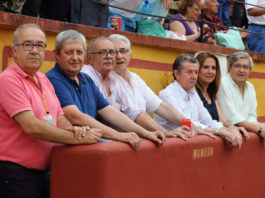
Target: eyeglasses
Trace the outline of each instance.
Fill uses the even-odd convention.
[[[125,48],[121,48],[115,52],[118,54],[119,53],[123,55],[127,54],[130,50]]]
[[[247,65],[245,65],[241,66],[240,64],[236,64],[232,66],[237,70],[241,70],[239,69],[244,68],[242,69],[246,71],[250,69],[251,68]]]
[[[37,51],[43,51],[45,50],[47,45],[46,44],[42,42],[38,42],[35,44],[30,41],[26,41],[20,44],[15,44],[15,46],[17,46],[22,45],[24,50],[27,51],[29,51],[33,49],[33,47],[36,47]]]
[[[104,49],[101,50],[97,52],[91,52],[88,54],[97,54],[101,57],[105,57],[108,56],[112,57],[116,56],[116,50],[113,49],[108,51]]]

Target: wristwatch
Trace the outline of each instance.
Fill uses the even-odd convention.
[[[262,128],[261,126],[257,132],[261,137],[262,132]]]

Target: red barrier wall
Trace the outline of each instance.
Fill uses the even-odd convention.
[[[265,178],[265,153],[264,142],[255,134],[251,132],[249,140],[244,141],[241,150],[228,148],[219,137],[215,140],[205,136],[198,136],[191,138],[186,142],[176,138],[168,139],[164,146],[158,147],[150,141],[143,140],[139,150],[135,152],[126,144],[118,142],[108,143],[100,143],[92,145],[78,146],[67,146],[57,147],[52,151],[51,166],[51,198],[71,198],[76,197],[81,198],[85,197],[98,198],[208,198],[265,198],[265,192],[264,184]]]

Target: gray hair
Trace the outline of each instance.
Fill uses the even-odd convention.
[[[87,52],[87,53],[91,53],[92,51],[93,46],[96,41],[99,40],[109,40],[110,41],[107,37],[103,36],[101,36],[96,38],[95,38],[90,41],[88,45]]]
[[[15,31],[13,35],[13,46],[15,46],[17,44],[18,40],[18,36],[20,32],[23,28],[29,28],[29,27],[38,29],[43,33],[45,38],[45,43],[46,41],[46,37],[44,31],[40,28],[41,27],[35,24],[24,24],[20,26],[15,30]]]
[[[176,70],[180,72],[182,71],[180,70],[183,70],[185,65],[183,64],[186,62],[192,63],[196,63],[198,66],[199,68],[199,63],[198,61],[193,55],[189,54],[183,54],[177,58],[176,59],[173,65],[173,69],[174,70],[172,71]],[[174,71],[173,73],[173,76],[176,81],[176,79],[174,73]]]
[[[249,61],[250,70],[251,72],[254,66],[253,61],[249,54],[245,52],[237,52],[232,55],[230,57],[228,61],[228,69],[229,73],[231,68],[233,64],[233,63],[242,58],[244,59],[248,59]]]
[[[63,44],[65,41],[70,42],[76,42],[81,41],[83,45],[85,51],[86,49],[86,39],[82,34],[75,30],[66,30],[61,32],[56,36],[55,45],[55,49],[58,54],[59,54],[62,48],[63,48]]]
[[[120,34],[112,34],[107,38],[111,41],[122,41],[126,43],[130,51],[128,52],[131,52],[131,43],[129,39],[125,36]]]

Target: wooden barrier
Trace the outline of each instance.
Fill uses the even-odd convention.
[[[215,140],[205,136],[200,136],[192,137],[186,142],[176,138],[168,139],[163,147],[158,147],[153,143],[144,139],[139,150],[135,152],[127,144],[118,142],[108,143],[100,143],[92,145],[80,146],[67,146],[57,147],[53,149],[51,159],[51,198],[72,198],[74,197],[83,198],[189,198],[265,198],[265,193],[264,183],[265,177],[264,165],[265,163],[265,152],[264,143],[255,133],[250,133],[250,138],[244,142],[241,150],[228,148],[219,137]]]

